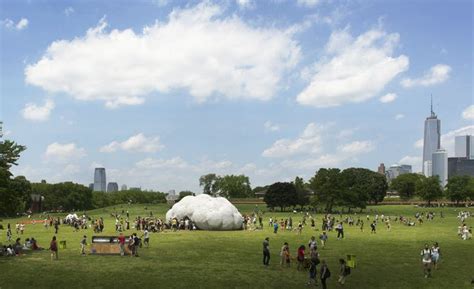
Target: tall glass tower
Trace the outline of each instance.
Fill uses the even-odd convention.
[[[106,192],[106,175],[105,168],[95,168],[93,190],[96,191]]]
[[[426,168],[432,163],[432,157],[433,153],[440,149],[440,121],[436,115],[433,111],[432,100],[431,101],[431,115],[426,118],[424,126],[424,132],[423,155],[423,162],[422,166],[424,175],[428,177],[432,175]]]

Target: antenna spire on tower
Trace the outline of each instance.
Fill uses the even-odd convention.
[[[431,115],[432,117],[436,116],[433,110],[433,102],[432,93],[431,95],[431,103],[430,108],[431,106],[430,110],[431,108]]]

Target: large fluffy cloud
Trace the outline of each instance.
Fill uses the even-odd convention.
[[[97,27],[89,29],[85,35],[71,40],[61,40],[53,42],[39,61],[27,66],[25,71],[27,83],[40,87],[49,92],[63,92],[81,100],[103,100],[108,107],[144,103],[144,97],[154,92],[166,93],[174,89],[185,89],[199,102],[212,98],[269,100],[273,97],[285,72],[299,61],[300,48],[288,30],[273,28],[257,28],[246,23],[237,16],[225,17],[220,7],[209,3],[203,3],[193,7],[171,12],[167,22],[157,22],[153,25],[145,27],[141,33],[137,33],[130,29],[108,31],[106,22],[103,18]]]
[[[318,107],[329,107],[354,102],[361,102],[376,96],[392,80],[399,74],[408,69],[409,63],[408,57],[404,55],[392,56],[399,41],[399,35],[395,33],[389,34],[379,29],[370,30],[354,38],[346,30],[333,32],[326,47],[326,55],[323,60],[315,64],[309,85],[297,96],[297,100],[300,104]]]
[[[474,120],[474,105],[471,105],[467,107],[462,113],[462,117],[467,120]]]
[[[318,125],[314,123],[309,123],[299,137],[295,139],[280,139],[274,142],[272,146],[264,150],[262,154],[265,157],[285,157],[300,154],[310,153],[312,154],[320,152],[321,144],[321,133],[325,128],[324,126]]]
[[[450,66],[443,64],[438,64],[432,67],[431,67],[429,71],[426,71],[422,77],[413,79],[406,78],[401,81],[402,86],[409,88],[415,86],[429,86],[441,83],[445,81],[449,78],[451,70]]]
[[[122,142],[114,141],[100,148],[100,151],[109,153],[114,152],[120,149],[120,150],[136,152],[148,152],[146,153],[156,152],[160,150],[165,147],[160,143],[160,139],[158,136],[154,137],[146,137],[143,133],[139,133],[139,134],[132,136],[126,140]]]
[[[86,153],[85,149],[77,146],[75,143],[67,143],[63,144],[55,142],[47,146],[46,151],[44,155],[47,160],[62,162],[68,161],[74,159],[78,159],[84,157]]]
[[[166,220],[168,221],[174,218],[181,219],[187,217],[194,222],[199,229],[206,230],[237,230],[242,228],[243,218],[235,206],[230,203],[227,199],[220,197],[215,198],[205,194],[195,196],[187,196],[177,203],[166,213]]]

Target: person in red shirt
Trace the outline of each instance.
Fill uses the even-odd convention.
[[[118,240],[120,248],[120,252],[121,256],[124,256],[125,252],[125,237],[121,232],[120,235],[118,238]]]
[[[302,245],[298,248],[297,254],[297,258],[298,264],[297,269],[300,270],[304,268],[305,252],[305,247],[306,246]]]

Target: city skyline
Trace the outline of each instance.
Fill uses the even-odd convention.
[[[1,6],[2,84],[1,118],[4,136],[28,147],[13,172],[34,181],[45,179],[49,182],[73,181],[89,185],[92,171],[97,167],[106,167],[108,178],[128,186],[167,191],[171,189],[200,191],[198,177],[206,173],[248,175],[254,187],[301,176],[307,180],[321,167],[365,167],[375,171],[380,163],[412,165],[413,172],[423,171],[423,120],[430,115],[429,100],[432,93],[436,113],[442,123],[439,140],[449,156],[454,156],[454,136],[474,134],[474,110],[472,90],[472,2],[460,1],[457,6],[446,3],[392,3],[344,1],[340,3],[321,1],[313,6],[290,1],[265,2],[249,1],[247,6],[231,1],[214,1],[187,5],[171,2],[159,5],[147,1],[124,10],[112,3],[97,3],[92,10],[89,3],[67,2],[52,6],[28,1],[15,1]],[[140,42],[151,49],[139,50]]]

